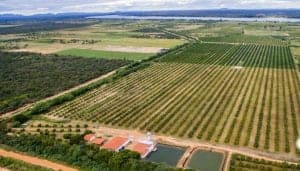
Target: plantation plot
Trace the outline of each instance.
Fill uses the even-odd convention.
[[[256,45],[227,45],[201,44],[197,43],[187,47],[180,52],[174,52],[147,68],[120,79],[106,86],[92,91],[72,101],[55,108],[46,114],[62,118],[89,121],[108,125],[141,130],[189,138],[197,138],[203,140],[261,149],[264,150],[290,153],[295,156],[297,152],[295,145],[296,140],[299,135],[300,121],[300,79],[294,64],[291,53],[288,47],[284,46]]]
[[[267,161],[262,159],[255,159],[250,157],[244,156],[237,154],[233,154],[230,164],[230,166],[229,170],[232,171],[244,170],[259,171],[264,170],[283,171],[300,171],[300,166],[299,164],[295,164],[285,163],[286,162],[280,163],[271,161]]]
[[[202,41],[207,42],[219,42],[228,43],[247,44],[256,44],[275,45],[288,45],[288,41],[280,38],[275,38],[271,36],[257,36],[257,29],[256,32],[256,36],[237,35],[228,35],[217,37],[206,37],[200,38]]]

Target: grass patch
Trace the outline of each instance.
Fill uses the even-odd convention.
[[[118,52],[106,51],[96,50],[82,49],[78,49],[72,48],[74,49],[69,49],[58,52],[59,55],[76,56],[92,58],[96,58],[113,59],[121,59],[132,60],[136,61],[146,59],[155,54],[150,53],[140,53],[122,52]]]

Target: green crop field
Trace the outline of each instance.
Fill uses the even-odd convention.
[[[202,41],[209,42],[219,42],[232,43],[236,43],[253,44],[257,44],[276,45],[288,45],[288,42],[284,37],[276,38],[269,36],[258,36],[240,35],[224,35],[226,36],[212,37],[205,37],[201,38]]]
[[[300,50],[299,23],[211,21],[177,20],[99,20],[93,19],[85,23],[66,21],[66,25],[57,23],[46,29],[44,24],[33,23],[15,28],[0,28],[0,50],[0,79],[0,114],[16,109],[21,106],[28,105],[0,118],[0,128],[6,126],[4,137],[13,137],[1,139],[3,144],[16,147],[24,151],[28,151],[27,146],[33,147],[33,151],[44,147],[37,148],[27,141],[38,135],[49,135],[49,142],[53,142],[54,134],[62,144],[74,142],[64,138],[66,134],[82,134],[89,130],[98,131],[98,127],[106,135],[135,131],[139,133],[151,132],[159,138],[157,143],[179,141],[171,145],[189,146],[194,143],[195,148],[187,148],[187,153],[206,144],[213,151],[224,152],[224,158],[232,160],[223,160],[231,171],[250,170],[278,170],[298,171],[300,166],[285,162],[300,161],[300,149],[296,149],[296,142],[300,135]],[[115,74],[65,94],[60,92],[113,70],[119,68]],[[34,103],[57,93],[61,94],[52,99]],[[64,153],[59,153],[59,159],[65,162]],[[246,157],[235,153],[252,156],[263,156],[255,158]],[[38,52],[43,54],[19,52],[21,51]],[[119,128],[111,133],[109,128]],[[70,163],[77,166],[79,160]],[[21,137],[29,139],[23,142]],[[82,149],[78,143],[76,148]]]
[[[233,154],[230,165],[230,171],[260,171],[264,170],[269,171],[300,171],[300,164],[291,164],[283,162],[282,163],[276,162],[268,161],[261,159],[257,159],[249,157],[243,156],[244,155]]]
[[[101,87],[83,95],[76,99],[55,108],[46,114],[60,118],[65,118],[92,122],[111,126],[150,131],[162,134],[228,144],[253,148],[274,152],[282,152],[294,155],[298,153],[295,146],[295,142],[299,135],[300,121],[300,100],[299,96],[300,86],[300,79],[289,47],[283,44],[259,43],[234,45],[230,44],[194,43],[172,52],[158,60],[147,68],[120,79],[104,87]]]
[[[150,53],[139,53],[125,52],[121,52],[103,51],[98,50],[80,49],[67,49],[69,50],[65,50],[58,52],[59,55],[70,56],[75,56],[92,58],[96,58],[113,59],[117,59],[134,60],[136,61],[146,59],[155,54]]]

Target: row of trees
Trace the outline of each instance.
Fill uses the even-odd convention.
[[[257,159],[241,155],[237,154],[233,154],[231,160],[230,167],[230,171],[241,171],[247,169],[255,171],[269,171],[276,170],[295,171],[299,171],[300,169],[300,165],[298,164],[291,164],[284,162],[275,162],[269,161],[262,159]]]
[[[71,92],[51,100],[46,101],[36,105],[33,108],[23,112],[11,119],[13,121],[18,124],[23,123],[31,119],[32,116],[35,115],[41,114],[47,112],[52,108],[60,105],[64,103],[69,102],[73,100],[77,97],[93,90],[105,84],[110,83],[130,74],[148,67],[150,65],[149,61],[152,61],[164,56],[170,52],[163,52],[142,61],[133,63],[124,68],[119,69],[116,73],[110,77],[106,79],[103,79],[99,81]],[[175,48],[171,51],[171,53],[180,49],[184,47],[186,45],[182,45]],[[124,61],[127,62],[128,64],[128,61]]]

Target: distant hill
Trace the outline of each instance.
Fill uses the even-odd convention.
[[[231,9],[219,9],[215,10],[185,10],[163,11],[152,11],[120,12],[116,12],[115,14],[119,15],[140,16],[168,16],[189,17],[234,17],[232,18],[239,17],[247,17],[251,18],[256,17],[279,17],[296,18],[300,18],[300,9],[267,9],[253,10]]]
[[[25,20],[43,20],[64,19],[77,19],[84,18],[92,16],[109,15],[137,16],[166,16],[189,17],[231,17],[235,18],[240,17],[247,17],[251,18],[256,17],[277,17],[296,18],[300,18],[300,9],[261,9],[257,10],[233,9],[217,9],[213,10],[184,10],[150,11],[137,11],[119,12],[103,13],[99,12],[91,13],[65,13],[51,14],[53,13],[45,14],[39,14],[28,16],[19,15],[13,14],[4,14],[0,15],[0,21]]]

